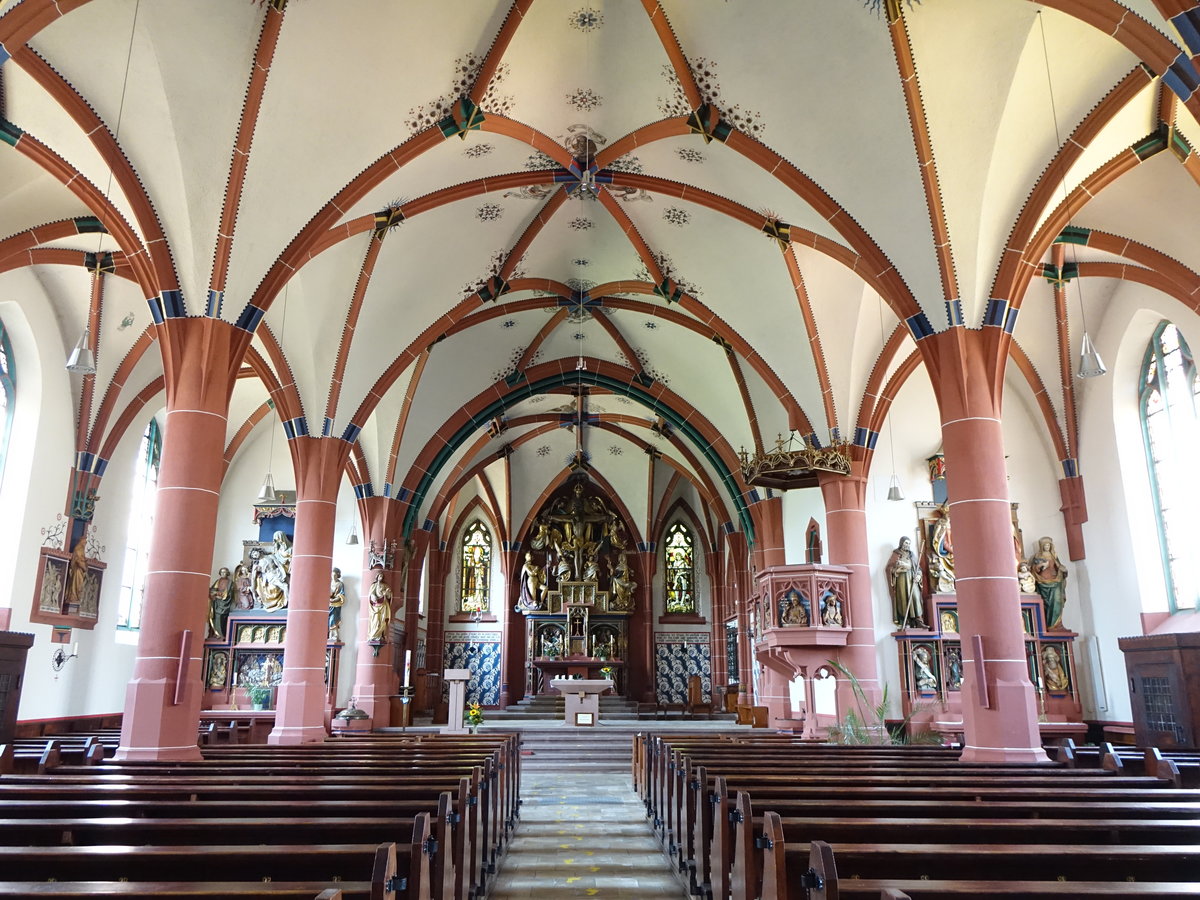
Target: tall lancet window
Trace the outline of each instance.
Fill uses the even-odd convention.
[[[1140,385],[1140,405],[1146,451],[1170,610],[1196,609],[1200,586],[1200,567],[1195,549],[1192,521],[1200,504],[1200,472],[1192,456],[1200,442],[1197,395],[1200,391],[1194,357],[1175,325],[1163,320],[1154,332],[1144,357]]]
[[[694,541],[690,531],[682,522],[677,522],[668,529],[665,545],[666,613],[696,613],[696,602],[694,590]]]
[[[143,434],[136,460],[136,467],[132,487],[125,556],[122,572],[122,582],[118,608],[117,627],[127,629],[139,629],[150,548],[154,529],[154,516],[156,493],[163,436],[156,420],[151,419]]]
[[[461,612],[487,612],[490,606],[489,579],[491,565],[492,545],[490,532],[482,521],[476,521],[467,530],[462,540],[461,553],[461,577],[460,608]]]
[[[0,483],[3,478],[7,449],[12,428],[12,421],[15,402],[15,380],[13,356],[7,333],[2,322],[0,322]]]

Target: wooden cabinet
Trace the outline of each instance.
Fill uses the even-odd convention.
[[[1138,746],[1159,748],[1194,747],[1200,742],[1200,633],[1174,633],[1123,638],[1118,643],[1125,656],[1136,742]]]

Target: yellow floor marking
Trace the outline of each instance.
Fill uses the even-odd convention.
[[[577,881],[581,880],[582,876],[571,876],[566,879],[566,884],[571,884]]]

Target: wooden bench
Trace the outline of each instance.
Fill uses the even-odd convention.
[[[297,896],[311,897],[324,886],[335,885],[345,896],[389,900],[396,897],[429,898],[428,883],[421,884],[419,871],[409,889],[411,857],[406,846],[399,851],[395,843],[309,846],[270,845],[148,846],[77,846],[48,848],[0,847],[0,896],[47,894],[63,896],[62,884],[88,883],[92,894],[112,892],[107,885],[99,889],[95,881],[125,883],[169,896],[204,891],[210,896],[262,896],[264,891],[279,888]],[[214,858],[219,859],[220,884],[214,885]]]
[[[1024,898],[1067,897],[1118,898],[1133,896],[1145,899],[1196,896],[1200,891],[1200,882],[1179,882],[1130,881],[1119,878],[1104,880],[1015,879],[1009,878],[1014,866],[1052,865],[1048,852],[1021,846],[1010,848],[989,845],[985,854],[976,846],[974,856],[965,863],[974,877],[959,879],[950,877],[906,878],[887,875],[880,877],[847,877],[839,868],[844,853],[848,865],[869,866],[880,861],[873,848],[817,842],[805,845],[774,842],[770,832],[763,839],[769,864],[762,883],[761,900],[816,900],[836,897],[845,900],[896,900],[930,898],[945,900],[983,900],[994,897]],[[1060,847],[1056,857],[1060,862],[1078,850],[1080,860],[1093,860],[1097,871],[1127,871],[1139,854],[1153,856],[1158,848],[1137,848],[1133,853],[1121,854],[1120,849],[1087,847]],[[928,866],[943,866],[952,871],[970,845],[947,845],[945,854],[941,845],[923,845],[898,851],[879,850],[893,859],[916,859],[918,853],[928,847]],[[1162,855],[1181,862],[1190,858],[1191,848],[1183,852],[1169,851]]]
[[[293,747],[244,747],[212,754],[219,758],[187,763],[137,763],[58,767],[49,775],[0,778],[0,842],[28,844],[204,844],[220,833],[223,843],[285,845],[356,844],[395,840],[405,861],[414,856],[413,843],[397,841],[397,828],[414,828],[423,814],[427,835],[416,847],[418,896],[461,898],[484,894],[487,875],[494,872],[502,843],[516,822],[519,769],[516,736],[499,734],[482,740],[338,741]],[[202,857],[202,845],[186,851]]]

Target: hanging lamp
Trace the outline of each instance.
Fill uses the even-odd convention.
[[[66,361],[66,369],[71,372],[84,375],[94,375],[96,371],[94,355],[90,345],[90,330],[86,326]]]

